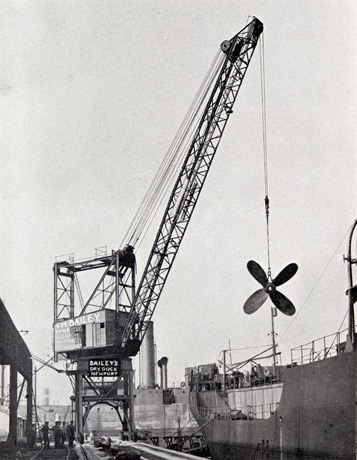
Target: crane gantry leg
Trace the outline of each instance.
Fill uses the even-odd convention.
[[[132,364],[131,360],[121,360],[121,374],[114,379],[102,378],[91,378],[81,368],[82,362],[77,363],[78,370],[72,371],[68,371],[67,374],[74,379],[74,395],[72,398],[74,402],[74,416],[77,436],[84,432],[84,426],[92,409],[96,406],[101,405],[108,405],[114,408],[122,425],[122,430],[130,440],[133,438],[135,432],[134,411],[134,384]]]

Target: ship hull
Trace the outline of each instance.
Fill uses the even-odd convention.
[[[190,407],[194,417],[202,430],[214,460],[250,460],[256,458],[262,458],[291,460],[300,459],[310,460],[322,459],[351,460],[356,458],[355,448],[356,400],[356,352],[349,352],[309,364],[284,369],[281,378],[283,388],[278,408],[266,419],[233,420],[229,417],[211,416],[201,416],[206,408],[229,406],[228,399],[222,392],[216,390],[200,391],[190,391]]]

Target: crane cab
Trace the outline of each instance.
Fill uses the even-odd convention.
[[[59,354],[71,359],[77,356],[81,349],[81,355],[86,354],[90,355],[98,353],[102,348],[115,348],[119,346],[121,336],[128,317],[128,313],[115,311],[110,309],[101,309],[90,313],[79,316],[58,321],[54,325],[54,341],[55,353]]]

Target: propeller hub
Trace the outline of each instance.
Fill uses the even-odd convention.
[[[274,292],[276,290],[276,286],[271,282],[268,282],[265,288],[265,290],[268,294]]]

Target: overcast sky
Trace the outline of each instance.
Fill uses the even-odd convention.
[[[226,0],[124,1],[5,1],[0,2],[1,128],[1,160],[0,295],[18,328],[30,330],[25,339],[33,354],[46,358],[52,355],[53,289],[52,267],[56,256],[73,252],[78,259],[94,255],[94,248],[102,246],[117,249],[222,41],[230,38],[245,26],[248,16],[257,16],[264,24],[269,184],[271,207],[271,261],[273,277],[290,261],[299,264],[298,274],[280,289],[294,302],[298,313],[293,319],[279,314],[276,325],[281,351],[338,330],[347,309],[347,276],[343,256],[346,252],[348,230],[356,217],[357,7],[354,1],[230,1]],[[184,380],[184,367],[215,361],[223,348],[253,346],[270,342],[270,310],[268,301],[255,315],[245,316],[242,307],[247,297],[259,287],[246,270],[246,263],[252,258],[267,269],[259,54],[256,50],[205,186],[154,316],[158,357],[169,357],[169,384]],[[40,373],[38,385],[51,387],[51,399],[67,403],[71,387],[51,371]],[[142,272],[156,227],[137,250],[138,272]]]

